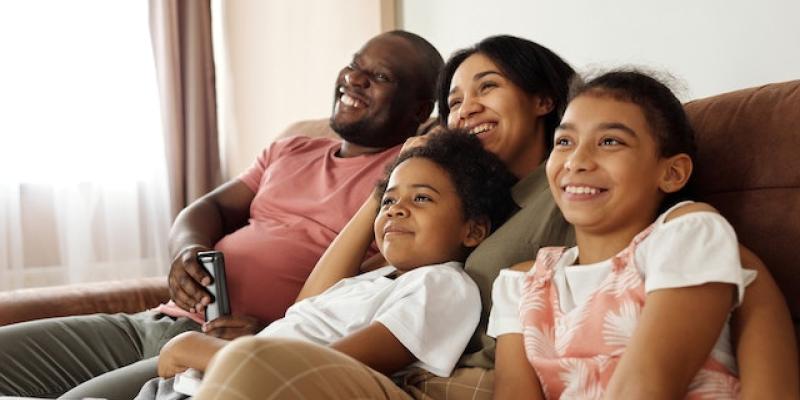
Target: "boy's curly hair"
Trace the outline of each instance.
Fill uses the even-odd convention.
[[[425,145],[404,151],[398,157],[387,169],[385,178],[378,183],[376,193],[379,198],[385,193],[390,175],[400,164],[409,159],[419,157],[429,159],[447,172],[453,182],[461,201],[464,215],[467,220],[485,217],[489,219],[491,232],[504,223],[517,208],[511,196],[511,187],[516,183],[517,179],[496,155],[484,150],[479,139],[463,130],[453,129],[447,129],[433,134]]]

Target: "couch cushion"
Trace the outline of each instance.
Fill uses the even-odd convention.
[[[686,103],[685,108],[697,134],[698,155],[695,168],[695,187],[699,199],[714,205],[734,226],[741,242],[759,255],[773,274],[785,297],[795,320],[800,319],[800,257],[800,143],[800,80],[773,84],[727,93]]]

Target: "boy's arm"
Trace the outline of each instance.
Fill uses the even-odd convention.
[[[731,323],[731,333],[736,350],[742,388],[742,398],[800,398],[798,358],[793,326],[785,301],[774,280],[760,259],[748,249],[740,245],[740,255],[743,267],[756,270],[758,274],[756,280],[747,287],[742,305],[734,311]]]
[[[412,353],[394,336],[388,328],[378,322],[374,322],[368,326],[353,333],[331,344],[331,348],[348,355],[363,363],[373,369],[386,375],[390,375],[413,363],[416,359]]]
[[[168,341],[164,346],[160,352],[158,362],[158,375],[164,378],[169,378],[190,368],[200,371],[205,371],[211,359],[228,341],[220,339],[197,332],[187,332],[179,335]]]
[[[735,289],[734,285],[723,283],[708,283],[698,286],[656,290],[648,294],[638,324],[626,349],[607,387],[605,399],[666,399],[683,398],[692,379],[708,357],[720,334],[732,305]]]
[[[357,275],[365,255],[374,238],[373,225],[379,205],[378,199],[371,194],[354,216],[337,236],[316,264],[297,297],[296,301],[320,294],[340,280]]]
[[[495,371],[493,399],[500,400],[523,399],[544,399],[540,383],[533,367],[528,360],[525,354],[523,335],[519,332],[500,335],[497,339],[495,353]]]

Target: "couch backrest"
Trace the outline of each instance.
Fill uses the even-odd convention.
[[[697,134],[698,155],[695,166],[695,180],[698,197],[716,207],[734,226],[740,241],[760,257],[774,276],[786,299],[796,324],[800,319],[800,79],[737,91],[689,102],[684,106]]]

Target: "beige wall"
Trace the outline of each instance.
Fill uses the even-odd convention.
[[[302,0],[280,1],[242,0],[218,0],[214,3],[215,39],[219,116],[224,158],[224,176],[233,177],[248,167],[271,139],[290,123],[303,119],[327,117],[331,111],[335,78],[339,70],[370,37],[394,27],[394,1],[380,0]]]

